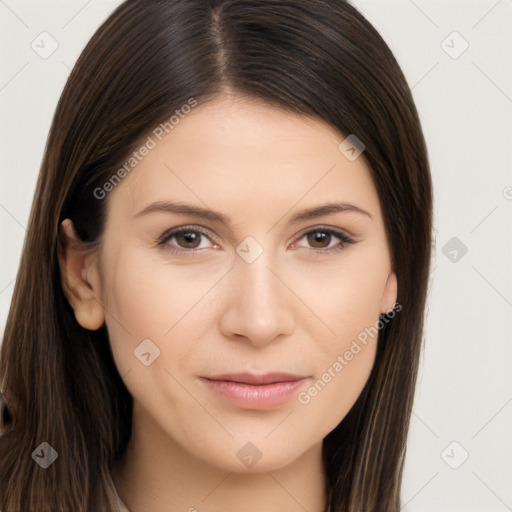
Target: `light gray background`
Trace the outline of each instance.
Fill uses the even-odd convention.
[[[445,1],[409,0],[358,0],[353,2],[377,28],[394,52],[411,87],[420,113],[431,159],[435,196],[436,251],[429,302],[425,349],[409,439],[403,490],[404,512],[503,512],[512,509],[512,377],[511,366],[512,260],[512,66],[512,0]],[[0,0],[1,55],[0,84],[0,143],[1,151],[0,198],[0,330],[4,330],[36,181],[50,123],[63,86],[81,50],[105,17],[121,2],[112,0],[30,1]],[[44,60],[31,47],[32,41],[48,49],[51,40],[41,43],[41,32],[47,31],[60,45],[54,53]],[[468,248],[463,255],[462,244]]]

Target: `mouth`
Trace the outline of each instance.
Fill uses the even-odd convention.
[[[204,377],[199,379],[217,396],[240,408],[249,409],[265,409],[278,406],[287,402],[293,397],[310,377],[287,373],[273,372],[260,375],[249,373],[226,374]]]
[[[208,377],[204,377],[209,380],[228,382],[236,382],[242,384],[255,385],[253,386],[289,382],[294,382],[306,378],[305,376],[287,373],[277,372],[270,372],[268,373],[259,375],[251,373],[246,373],[224,374]]]

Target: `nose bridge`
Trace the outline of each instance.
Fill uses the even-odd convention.
[[[246,293],[242,293],[241,299],[246,301],[249,306],[252,302],[254,306],[264,306],[271,307],[273,302],[277,302],[278,296],[283,290],[278,289],[281,284],[270,270],[271,266],[269,251],[264,253],[252,263],[247,263],[243,261],[237,263],[238,268],[237,278],[240,282],[241,290],[245,290]]]
[[[274,274],[274,258],[269,250],[263,250],[257,258],[252,261],[244,259],[244,255],[236,257],[231,275],[232,283],[232,292],[228,302],[228,306],[224,313],[222,325],[225,335],[230,336],[237,335],[246,337],[255,345],[265,345],[281,334],[288,334],[293,331],[294,325],[292,306],[289,294],[281,281]]]

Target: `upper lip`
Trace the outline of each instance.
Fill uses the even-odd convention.
[[[304,379],[304,376],[294,374],[279,372],[271,372],[259,375],[251,373],[242,373],[224,374],[206,377],[209,380],[224,381],[228,381],[254,385],[262,385],[281,382],[291,382]]]

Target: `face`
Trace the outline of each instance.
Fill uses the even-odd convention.
[[[146,426],[166,434],[170,441],[195,457],[229,471],[268,471],[290,463],[318,444],[344,418],[365,385],[375,358],[379,313],[391,310],[396,300],[396,286],[379,201],[364,155],[351,162],[337,147],[346,138],[322,122],[284,112],[258,102],[224,96],[196,107],[160,140],[153,135],[154,146],[135,168],[109,193],[107,221],[98,258],[90,261],[82,275],[90,282],[94,301],[75,299],[73,305],[78,321],[88,328],[98,328],[105,320],[116,365],[134,401],[134,412]],[[241,373],[267,377],[274,385],[248,385],[249,376],[232,376]],[[240,463],[245,456],[258,456],[262,458],[253,466]],[[231,374],[214,382],[209,378]]]

